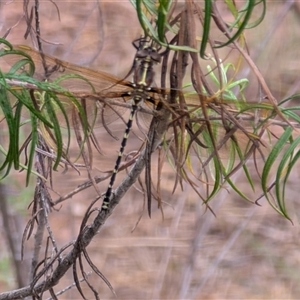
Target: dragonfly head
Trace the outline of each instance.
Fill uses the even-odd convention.
[[[150,46],[140,50],[138,50],[136,54],[136,60],[144,60],[148,57],[149,57],[149,61],[156,63],[160,63],[161,61],[161,56],[157,51],[157,49]]]

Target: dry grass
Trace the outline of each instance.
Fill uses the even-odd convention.
[[[139,192],[133,189],[125,196],[97,237],[87,249],[98,267],[109,280],[115,289],[119,299],[298,299],[300,291],[298,282],[300,269],[298,210],[299,206],[299,175],[295,172],[289,184],[287,199],[294,225],[281,217],[271,209],[265,200],[261,201],[261,208],[244,202],[232,192],[223,191],[212,203],[216,218],[209,212],[204,211],[201,200],[197,198],[187,185],[182,192],[178,189],[173,196],[170,192],[173,186],[174,174],[166,169],[162,181],[164,200],[171,205],[164,208],[165,217],[163,221],[160,211],[153,207],[153,216],[150,220],[145,213],[137,228],[132,232],[142,210],[143,198]],[[121,77],[127,73],[135,53],[130,42],[140,34],[134,11],[129,4],[124,2],[102,3],[102,18],[100,23],[95,11],[91,12],[94,1],[72,2],[59,2],[62,23],[55,21],[55,10],[50,2],[45,3],[44,14],[43,35],[46,40],[62,44],[61,46],[51,45],[45,47],[45,52],[75,63],[81,62]],[[257,57],[257,62],[271,88],[279,99],[299,89],[297,66],[299,61],[298,41],[300,16],[295,6],[289,8],[285,17],[279,24],[280,16],[287,6],[286,2],[273,2],[269,3],[266,19],[261,26],[246,33],[249,43],[250,52]],[[95,192],[91,190],[66,201],[58,211],[53,211],[49,218],[59,246],[75,238],[83,215]],[[99,130],[99,139],[110,146],[105,151],[106,157],[97,157],[94,171],[112,168],[119,142],[109,140],[106,133]],[[8,5],[1,4],[2,34],[17,21],[22,3],[15,2]],[[79,178],[71,171],[68,175],[56,174],[56,189],[62,193],[70,190],[84,180],[84,176]],[[93,273],[90,278],[100,293],[102,299],[114,299],[106,285]],[[25,43],[22,37],[24,29],[22,21],[10,34],[10,40],[16,44]],[[12,289],[11,281],[2,275],[0,279],[0,290]],[[76,299],[80,297],[74,287],[59,299]],[[59,283],[56,292],[72,283],[72,273]],[[128,151],[136,147],[138,140],[132,135]],[[246,190],[250,188],[236,175],[236,181]],[[114,124],[116,132],[122,137],[123,128]],[[256,97],[256,90],[252,93],[250,85],[248,97]],[[2,242],[0,255],[5,256]],[[248,75],[248,70],[246,66],[242,73]],[[29,252],[25,259],[31,258]],[[69,47],[74,41],[74,48]],[[270,31],[270,39],[266,38]]]

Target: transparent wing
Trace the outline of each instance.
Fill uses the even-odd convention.
[[[96,127],[105,126],[122,117],[125,111],[130,107],[130,103],[127,103],[130,98],[130,92],[132,89],[132,84],[128,81],[120,79],[109,74],[71,64],[46,55],[41,56],[40,53],[26,46],[17,46],[13,48],[17,51],[22,51],[32,58],[35,68],[34,77],[40,80],[48,80],[62,87],[76,96],[86,112],[87,120]],[[73,102],[67,97],[62,94],[58,96],[67,113],[71,115],[77,109]],[[7,62],[11,65],[20,60],[21,52],[18,54],[10,55],[5,58]],[[21,72],[29,72],[30,64],[24,64],[21,69]],[[64,125],[64,117],[58,112],[57,116],[61,121],[63,127]]]

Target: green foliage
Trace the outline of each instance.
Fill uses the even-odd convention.
[[[144,0],[131,0],[132,5],[135,7],[139,21],[145,36],[149,36],[163,46],[168,46],[171,50],[192,51],[196,51],[196,49],[184,46],[176,46],[166,44],[165,39],[166,33],[169,31],[174,34],[178,33],[176,25],[170,26],[175,16],[170,14],[172,11],[172,1],[168,0],[160,0],[156,1]],[[252,29],[258,26],[263,21],[266,11],[266,0],[247,0],[242,8],[239,9],[234,1],[230,0],[224,0],[226,5],[233,18],[234,18],[232,24],[226,24],[229,32],[236,28],[236,31],[229,37],[225,34],[229,39],[225,42],[213,47],[217,48],[221,48],[233,43],[241,37],[244,30],[247,29]],[[212,19],[218,24],[217,17],[213,15],[212,8],[215,4],[213,0],[205,0],[203,9],[204,11],[202,27],[203,26],[200,49],[199,53],[201,58],[205,59],[205,53],[210,35]],[[255,8],[259,8],[260,14],[255,20],[251,20],[252,15]],[[195,5],[199,12],[201,7],[197,8],[197,2]],[[154,22],[149,21],[154,19]],[[222,31],[222,28],[218,28]]]
[[[79,74],[64,76],[53,82],[41,81],[34,78],[35,65],[30,55],[20,50],[16,50],[5,40],[0,41],[8,47],[0,50],[0,59],[9,59],[16,56],[18,57],[17,61],[13,64],[8,72],[0,72],[0,105],[4,120],[7,124],[9,140],[7,150],[1,149],[5,158],[0,167],[4,178],[10,173],[12,167],[17,170],[23,168],[27,170],[27,177],[26,182],[28,185],[32,171],[36,147],[38,142],[39,131],[41,124],[49,132],[53,135],[56,151],[56,158],[53,169],[57,169],[62,157],[67,157],[70,145],[71,135],[70,117],[67,111],[67,106],[69,105],[76,107],[83,125],[82,129],[84,134],[83,143],[88,135],[88,127],[87,117],[82,107],[74,95],[60,85],[61,81],[72,78],[78,78],[85,81]],[[19,133],[23,126],[30,126],[30,135],[26,140],[26,145],[20,145]],[[29,149],[28,159],[25,165],[20,162],[21,149]],[[66,124],[67,138],[63,141],[63,136],[61,123]],[[65,96],[69,103],[66,107],[59,96]],[[57,118],[58,113],[64,119],[62,120]],[[30,140],[30,147],[27,148],[28,140]],[[26,115],[27,119],[23,120]]]
[[[185,44],[178,45],[175,38],[186,24],[182,24],[182,15],[175,15],[173,9],[174,2],[167,0],[153,1],[145,0],[131,0],[145,36],[169,50],[177,51],[178,55],[186,52],[199,53],[199,57],[205,60],[207,70],[202,70],[200,64],[195,67],[202,71],[202,85],[198,89],[193,73],[188,80],[193,83],[187,85],[193,90],[185,93],[185,108],[176,97],[177,105],[181,108],[180,114],[189,116],[184,121],[176,123],[175,137],[176,153],[169,156],[169,160],[181,177],[192,182],[186,169],[196,178],[208,183],[208,176],[205,169],[199,176],[192,161],[194,154],[203,168],[209,166],[213,183],[208,185],[206,196],[201,198],[207,203],[222,189],[225,181],[244,199],[251,201],[229,177],[241,168],[251,187],[254,191],[254,180],[245,162],[252,156],[256,165],[256,153],[264,163],[262,172],[256,171],[261,178],[262,191],[272,206],[285,217],[289,218],[285,203],[285,191],[288,178],[300,155],[297,149],[300,139],[293,137],[293,126],[298,127],[300,122],[298,114],[299,106],[286,107],[287,102],[300,95],[295,95],[283,100],[277,105],[272,102],[247,103],[245,94],[248,84],[248,78],[236,79],[241,62],[222,62],[216,53],[217,49],[239,44],[242,48],[245,44],[243,30],[256,28],[263,21],[266,10],[266,0],[247,0],[241,8],[239,3],[229,0],[223,1],[232,17],[232,21],[225,24],[221,17],[217,15],[216,1],[206,0],[201,7],[196,1],[190,10],[191,3],[187,2],[185,11],[188,25],[186,35]],[[80,128],[75,128],[76,135],[81,130],[83,137],[77,139],[81,154],[91,134],[97,118],[97,109],[95,105],[94,116],[87,116],[78,96],[65,88],[64,82],[70,80],[80,80],[88,85],[91,93],[96,94],[100,91],[86,78],[77,72],[60,76],[51,81],[37,80],[35,75],[36,65],[27,48],[15,48],[4,39],[0,40],[5,46],[0,52],[0,59],[7,59],[12,56],[18,57],[7,72],[0,70],[0,107],[8,129],[8,149],[0,148],[5,158],[0,167],[4,177],[8,175],[12,169],[27,169],[27,185],[33,172],[35,150],[41,133],[49,145],[55,149],[56,156],[53,168],[57,169],[63,158],[67,158],[72,135],[72,116],[70,116],[70,106],[78,114],[81,124]],[[275,137],[275,145],[266,156],[262,150],[261,135],[266,131],[271,138],[273,133],[269,128],[280,113],[283,118],[281,125],[286,131],[279,137]],[[24,126],[30,126],[30,135],[22,146],[20,140],[20,129]],[[188,36],[201,25],[201,35],[195,38]],[[270,173],[276,167],[275,181],[270,183]],[[217,43],[212,37],[221,33],[223,41]],[[26,148],[26,162],[22,163],[20,156]],[[271,188],[275,186],[275,201],[271,201]],[[238,121],[248,119],[248,124],[245,128]],[[190,106],[193,98],[198,100],[196,106]],[[224,159],[222,151],[225,147],[228,153]],[[213,68],[206,63],[209,59],[213,62]],[[248,141],[242,143],[239,133]],[[170,150],[170,145],[165,142],[166,151]],[[196,60],[193,55],[192,63],[194,69]],[[186,135],[183,128],[187,128],[191,131]],[[174,54],[174,64],[179,62]],[[280,166],[275,167],[280,156]],[[194,10],[199,14],[187,13]],[[24,112],[27,117],[24,121]],[[240,57],[244,55],[241,50]]]

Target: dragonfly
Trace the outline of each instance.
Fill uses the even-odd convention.
[[[120,166],[122,157],[124,152],[132,125],[135,114],[137,110],[138,106],[141,101],[146,101],[147,99],[151,99],[147,93],[152,85],[154,74],[153,66],[161,62],[161,54],[158,53],[157,49],[151,44],[149,45],[144,43],[144,40],[140,40],[142,41],[137,49],[133,66],[134,77],[133,84],[134,89],[130,94],[132,97],[133,102],[123,138],[119,152],[111,178],[106,192],[104,198],[102,205],[101,210],[105,211],[108,210],[112,192],[113,185]]]
[[[125,77],[126,78],[133,73],[133,82],[117,78],[108,74],[72,64],[44,54],[41,56],[39,52],[26,46],[15,46],[14,49],[22,51],[29,55],[34,62],[37,69],[36,74],[40,80],[52,80],[60,74],[79,74],[84,77],[86,81],[81,78],[65,78],[60,83],[80,99],[92,99],[95,101],[88,101],[90,105],[87,112],[87,120],[98,118],[98,114],[102,115],[100,123],[109,131],[107,125],[121,115],[120,109],[111,108],[114,100],[120,104],[128,102],[128,99],[132,99],[130,114],[125,126],[125,130],[112,174],[101,207],[101,211],[106,211],[108,210],[115,180],[120,167],[123,155],[132,126],[135,114],[139,107],[141,102],[147,102],[155,106],[159,98],[158,93],[159,89],[151,91],[151,87],[155,74],[153,66],[161,62],[160,47],[155,47],[153,42],[145,38],[139,38],[132,43],[136,50],[135,57],[131,69]],[[109,103],[105,100],[109,98]],[[95,121],[90,122],[95,124]]]
[[[160,53],[160,48],[154,46],[153,42],[141,38],[133,42],[136,52],[132,67],[124,79],[120,79],[109,74],[69,63],[44,54],[42,59],[39,52],[26,46],[16,46],[14,49],[20,50],[28,54],[33,60],[37,69],[37,74],[45,74],[40,79],[54,80],[58,77],[61,78],[69,74],[80,74],[79,78],[66,76],[58,82],[67,89],[79,99],[83,99],[86,111],[88,121],[93,120],[91,123],[96,126],[98,121],[109,132],[108,124],[121,117],[122,113],[122,105],[126,107],[130,106],[130,113],[127,122],[125,120],[125,132],[122,139],[117,159],[102,203],[101,210],[106,212],[109,208],[110,203],[113,191],[113,186],[117,176],[136,112],[145,107],[145,102],[155,108],[160,101],[169,108],[174,115],[173,121],[181,116],[176,113],[176,109],[169,105],[161,95],[171,92],[152,86],[154,81],[154,66],[160,64],[163,53]],[[126,80],[127,77],[133,73],[133,82]],[[198,140],[199,145],[205,148],[205,144]],[[193,97],[189,97],[190,103],[195,103]],[[202,132],[201,126],[197,126],[197,131]],[[71,105],[72,113],[77,109]],[[131,98],[132,104],[127,103]],[[180,114],[184,113],[189,114],[182,110]],[[197,101],[196,107],[200,105]],[[43,71],[46,64],[46,70]]]

